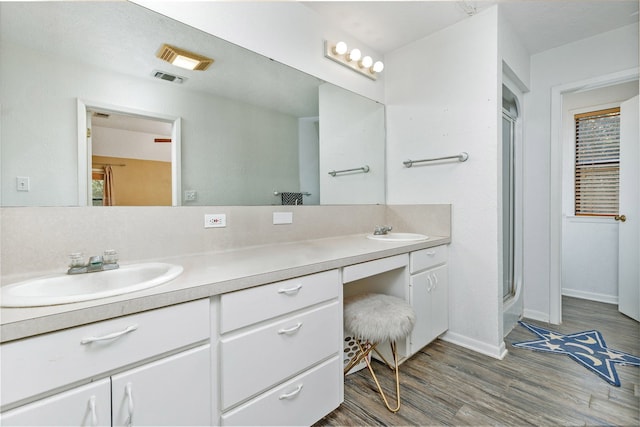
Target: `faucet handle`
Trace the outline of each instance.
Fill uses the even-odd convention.
[[[104,251],[103,255],[104,263],[107,264],[117,263],[118,259],[118,255],[117,251],[112,249],[109,249]]]
[[[393,227],[384,225],[385,226],[376,226],[374,231],[374,235],[383,235],[392,230]]]
[[[70,267],[72,268],[77,267],[82,267],[86,265],[84,262],[83,258],[83,254],[80,252],[76,252],[69,254],[70,261],[69,266]]]

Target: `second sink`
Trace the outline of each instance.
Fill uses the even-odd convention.
[[[391,241],[395,242],[406,241],[417,241],[426,240],[429,238],[427,235],[416,233],[401,233],[389,232],[389,233],[378,235],[370,234],[366,236],[368,239],[384,241]]]
[[[90,300],[119,295],[145,289],[165,283],[175,278],[182,273],[183,267],[178,265],[163,263],[143,263],[122,266],[118,269],[93,273],[73,275],[61,274],[48,276],[2,286],[1,293],[0,305],[4,307],[27,307],[44,306],[77,302]]]

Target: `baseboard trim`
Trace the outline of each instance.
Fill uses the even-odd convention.
[[[617,295],[610,295],[590,292],[573,289],[562,288],[562,295],[565,296],[605,303],[611,304],[618,305],[619,299]]]
[[[523,311],[523,318],[545,322],[549,323],[550,319],[549,313],[542,312],[534,310],[526,309],[526,307]]]
[[[502,360],[507,355],[507,350],[503,340],[498,347],[468,337],[454,332],[449,331],[439,338],[445,341],[466,348],[491,357]]]

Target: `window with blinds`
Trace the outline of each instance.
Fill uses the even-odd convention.
[[[575,115],[575,133],[576,137],[575,156],[575,216],[614,216],[618,214],[619,200],[619,167],[620,145],[620,108],[614,108]]]

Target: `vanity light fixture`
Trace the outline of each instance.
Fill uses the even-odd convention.
[[[213,59],[194,53],[169,45],[163,44],[156,56],[176,66],[190,70],[206,70],[214,61]]]
[[[372,57],[367,55],[363,56],[361,51],[357,48],[349,49],[346,43],[342,41],[336,42],[325,41],[325,57],[326,57],[347,67],[373,80],[377,80],[377,74],[381,72],[384,68],[384,64],[380,61],[374,61]]]

